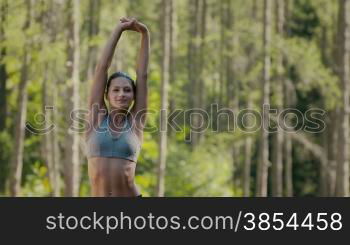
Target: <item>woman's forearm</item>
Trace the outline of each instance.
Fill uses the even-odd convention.
[[[137,76],[147,76],[148,72],[149,55],[150,49],[150,36],[148,31],[147,31],[143,33],[142,34],[141,43],[141,47],[139,52],[136,70]]]
[[[120,38],[123,31],[122,30],[118,25],[113,31],[111,36],[104,48],[100,58],[97,64],[97,67],[100,68],[105,69],[107,70],[111,64],[114,54],[116,46]]]

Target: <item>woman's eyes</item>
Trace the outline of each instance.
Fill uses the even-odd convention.
[[[131,90],[129,89],[124,89],[125,92],[131,92]],[[115,89],[112,91],[118,92],[119,90],[120,89]]]

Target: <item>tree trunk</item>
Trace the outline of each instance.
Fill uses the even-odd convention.
[[[245,157],[244,161],[243,178],[242,183],[243,181],[243,195],[244,197],[248,197],[250,196],[251,180],[251,172],[252,150],[254,140],[253,137],[248,134],[247,134],[245,139],[244,148],[245,154],[244,152]],[[247,51],[246,55],[249,61],[246,72],[248,73],[252,67],[255,59],[254,54],[253,56],[254,50],[252,49],[247,50]],[[251,19],[252,23],[256,22],[257,20],[257,2],[258,1],[254,0],[253,3],[251,15]],[[250,92],[247,93],[247,98],[246,105],[248,110],[252,110],[253,108],[253,102],[252,97]],[[253,89],[253,85],[251,80],[248,83],[248,90]],[[249,117],[246,119],[248,125],[251,125],[252,121]]]
[[[339,143],[339,148],[336,176],[336,196],[343,197],[349,196],[349,108],[349,95],[350,59],[349,54],[350,56],[350,0],[339,0],[339,31],[338,35],[339,39],[339,67],[338,72],[341,84],[342,98],[342,106],[339,115],[339,133],[338,137]]]
[[[20,188],[22,175],[23,161],[23,154],[25,131],[25,124],[27,112],[27,105],[28,93],[27,95],[28,71],[29,55],[27,50],[25,50],[23,56],[23,60],[21,72],[21,77],[19,87],[18,86],[19,92],[17,102],[19,109],[17,113],[15,121],[14,146],[14,151],[11,158],[10,177],[10,195],[15,197],[20,195]]]
[[[169,76],[170,54],[170,32],[169,34],[170,27],[170,23],[171,9],[168,0],[162,0],[164,17],[163,24],[164,22],[163,42],[163,49],[162,72],[161,95],[161,103],[160,126],[160,132],[159,151],[157,183],[156,195],[159,197],[163,197],[165,192],[165,175],[166,167],[167,145],[167,121],[168,99],[168,90]]]
[[[271,28],[271,0],[264,0],[264,18],[263,41],[263,50],[264,54],[263,71],[262,97],[261,107],[263,113],[262,128],[261,133],[260,154],[260,158],[258,164],[257,172],[256,193],[257,197],[262,197],[267,196],[268,173],[269,159],[269,152],[268,129],[268,115],[268,111],[263,109],[264,105],[270,105],[269,93],[270,95],[270,50]]]
[[[0,132],[5,129],[5,124],[7,116],[6,117],[7,111],[7,103],[6,94],[7,96],[6,89],[6,83],[8,75],[7,73],[6,66],[3,62],[4,61],[3,59],[6,55],[6,47],[2,47],[1,49],[0,47]],[[0,11],[1,15],[0,20],[0,43],[2,43],[5,39],[5,34],[4,32],[6,23],[7,13],[7,1],[5,0],[1,2]]]
[[[88,88],[90,88],[92,84],[92,80],[94,69],[96,65],[98,47],[95,40],[99,33],[100,28],[99,27],[100,22],[101,4],[101,0],[89,0],[88,9],[88,13],[86,22],[87,42],[87,46],[86,59],[84,62],[84,72],[81,78],[82,87],[81,90],[81,101],[87,101],[88,93]],[[120,63],[122,59],[116,59],[116,66],[115,70],[121,66]],[[85,161],[84,155],[80,155],[81,162]]]
[[[283,196],[283,136],[284,134],[282,128],[277,125],[277,132],[274,134],[273,141],[274,146],[272,147],[273,151],[272,172],[272,196],[279,197]],[[277,75],[277,79],[275,87],[277,110],[278,114],[282,111],[283,107],[283,71],[283,57],[281,53],[276,57]],[[284,15],[284,0],[275,0],[276,14],[276,31],[280,37],[283,37]],[[282,50],[282,47],[279,48]]]
[[[328,147],[327,148],[328,163],[327,176],[328,192],[328,196],[335,196],[336,176],[336,169],[337,163],[336,158],[337,154],[338,132],[338,118],[337,114],[338,114],[337,110],[334,110],[329,113],[329,124],[327,128]]]
[[[52,157],[53,153],[51,141],[51,136],[53,132],[49,132],[44,134],[42,142],[43,151],[43,155],[45,159],[48,172],[48,177],[49,179],[51,196],[53,196],[55,180],[53,162],[53,158]],[[48,101],[49,101],[50,96],[48,86],[48,65],[45,66],[45,67],[43,79],[42,94],[43,100],[43,107],[42,109],[45,116],[45,128],[48,128],[50,123],[51,123],[50,116],[51,112],[47,110],[47,107],[50,106]]]
[[[60,165],[58,144],[57,137],[58,126],[54,111],[55,109],[57,93],[54,88],[53,79],[48,79],[46,72],[45,72],[43,84],[43,109],[45,116],[45,128],[49,128],[51,124],[56,126],[51,132],[45,134],[43,140],[44,156],[48,170],[48,175],[50,183],[51,191],[51,196],[57,197],[60,196]],[[52,69],[46,68],[47,71]]]
[[[10,175],[10,195],[15,197],[20,195],[21,180],[22,176],[23,160],[24,141],[25,135],[25,126],[27,111],[27,105],[28,95],[27,91],[29,67],[30,54],[29,53],[30,48],[28,43],[30,39],[28,37],[24,45],[24,50],[22,64],[19,87],[18,88],[19,94],[18,92],[17,104],[19,109],[15,117],[14,147],[14,151],[11,156]],[[27,12],[26,15],[26,20],[22,29],[25,33],[30,27],[33,16],[33,5],[32,1],[26,1]]]
[[[54,184],[53,186],[54,196],[60,196],[61,182],[60,169],[61,171],[61,153],[59,147],[58,137],[59,133],[59,128],[57,116],[57,113],[52,112],[51,115],[51,119],[53,124],[56,125],[55,129],[52,133],[51,137],[53,166],[54,170]],[[58,84],[57,80],[53,80],[52,83],[52,104],[54,108],[57,108],[58,104],[58,92],[55,88]],[[54,65],[55,67],[55,62]]]
[[[250,195],[250,181],[251,163],[251,159],[252,145],[253,141],[252,137],[248,136],[247,136],[245,140],[245,157],[244,164],[243,183],[243,193],[244,197],[249,197]]]
[[[234,29],[234,15],[232,5],[232,1],[227,0],[226,13],[225,27],[227,28],[228,33],[225,39],[226,55],[226,65],[225,63],[226,71],[226,95],[227,101],[226,106],[232,109],[236,112],[238,112],[239,91],[239,87],[238,82],[235,78],[234,61],[234,55],[233,53],[235,49],[235,44],[237,41],[237,35],[234,35],[235,30]]]
[[[56,197],[61,195],[60,191],[62,186],[61,181],[61,174],[60,174],[62,166],[61,153],[59,146],[59,138],[60,126],[58,122],[58,114],[54,112],[57,111],[58,105],[58,89],[54,89],[60,86],[56,78],[52,77],[49,90],[53,91],[50,96],[50,102],[55,111],[50,111],[50,115],[49,117],[55,127],[51,134],[50,141],[52,153],[51,157],[53,164],[53,195]],[[56,67],[56,61],[54,61],[51,67]]]
[[[175,83],[176,75],[175,71],[176,67],[175,57],[174,52],[174,48],[176,44],[176,37],[175,30],[176,16],[175,4],[173,1],[169,1],[170,9],[170,13],[173,13],[169,16],[170,20],[170,28],[169,32],[170,52],[169,57],[170,55],[169,74],[169,86],[171,86]],[[170,113],[174,111],[175,109],[175,95],[169,91],[170,92],[169,97],[169,111]],[[169,138],[173,135],[173,131],[170,127],[168,133]]]
[[[79,48],[79,21],[80,15],[79,4],[79,0],[70,0],[68,3],[68,29],[68,46],[67,50],[68,54],[68,68],[67,68],[69,80],[68,79],[67,99],[68,115],[67,120],[71,121],[70,116],[71,112],[79,108],[79,55],[80,57]],[[80,169],[79,158],[79,134],[72,131],[70,127],[67,133],[68,135],[65,143],[66,147],[65,168],[65,196],[78,196],[79,194]],[[78,124],[75,119],[72,125],[74,128],[78,128]]]
[[[232,150],[232,180],[233,192],[233,196],[237,196],[237,192],[236,191],[243,188],[242,183],[242,178],[240,178],[241,174],[240,162],[236,159],[240,159],[239,158],[240,147],[236,145],[233,145]]]
[[[86,65],[86,79],[83,80],[89,81],[92,77],[93,73],[93,70],[96,64],[97,46],[95,43],[91,43],[96,36],[98,35],[99,31],[100,13],[101,5],[101,1],[99,0],[89,0],[89,9],[88,30],[88,47]]]
[[[194,98],[196,91],[195,92],[196,76],[196,56],[197,58],[196,52],[196,48],[193,36],[197,37],[197,33],[198,33],[196,21],[197,20],[198,4],[198,0],[190,0],[189,3],[189,20],[188,39],[189,37],[188,44],[188,50],[187,54],[188,62],[188,92],[189,90],[188,97],[188,102],[189,108],[193,108],[194,106]]]
[[[55,140],[55,136],[57,133],[57,123],[53,120],[55,107],[54,100],[54,94],[57,90],[57,87],[53,85],[54,81],[54,77],[50,75],[55,68],[54,62],[45,63],[45,67],[43,73],[42,100],[43,104],[42,109],[45,116],[45,120],[44,124],[45,128],[49,128],[51,125],[55,125],[54,130],[44,134],[42,138],[42,148],[43,150],[42,155],[47,167],[47,173],[50,185],[50,195],[56,197],[60,195],[60,181],[59,164],[60,162],[55,159],[55,149],[57,144],[57,140]],[[57,32],[56,27],[55,18],[57,18],[56,13],[57,9],[55,5],[52,0],[48,1],[41,1],[42,9],[41,7],[42,12],[39,19],[41,23],[42,27],[42,32],[43,34],[46,30],[50,30],[46,32],[49,38],[48,43],[43,43],[43,45],[51,45],[55,44]]]
[[[193,80],[194,93],[192,94],[193,98],[193,109],[204,109],[204,104],[203,106],[204,101],[203,92],[205,91],[204,86],[204,68],[203,70],[204,62],[205,39],[206,33],[206,17],[207,5],[206,0],[201,0],[196,3],[196,18],[195,22],[196,28],[196,40],[194,47],[195,52],[194,60],[195,58],[194,66],[195,74]],[[193,125],[192,125],[196,130],[197,131],[191,130],[191,145],[193,149],[201,142],[203,134],[202,132],[198,132],[202,123],[200,120],[201,116],[197,114],[193,114]],[[200,40],[200,42],[197,41]]]
[[[58,137],[59,133],[59,126],[57,112],[56,114],[53,110],[50,115],[50,118],[55,126],[55,130],[52,133],[50,138],[51,142],[53,169],[53,194],[56,198],[62,194],[60,192],[61,188],[61,178],[60,174],[61,168],[61,153],[59,147]],[[58,31],[56,27],[57,20],[59,22],[58,16],[53,14],[55,9],[62,6],[56,5],[52,0],[50,9],[51,17],[55,17],[54,21],[50,21],[50,25],[52,30],[51,37],[51,43],[56,42],[56,38]],[[50,84],[50,90],[52,91],[51,95],[51,99],[50,101],[53,107],[57,110],[58,106],[58,89],[54,89],[58,87],[58,83],[57,78],[53,77],[52,76],[52,80]],[[54,61],[51,67],[56,67],[56,61]]]
[[[237,37],[233,34],[234,32],[234,18],[232,5],[232,1],[226,0],[221,4],[225,4],[222,10],[222,19],[221,24],[222,32],[221,38],[222,38],[221,42],[223,46],[222,54],[222,61],[224,78],[221,82],[225,81],[226,88],[225,99],[225,103],[226,107],[232,109],[237,115],[239,110],[238,106],[239,96],[239,87],[235,78],[234,63],[234,45]],[[235,143],[232,148],[232,159],[232,170],[233,168],[232,176],[233,184],[235,189],[239,188],[239,186],[243,184],[241,174],[238,179],[238,173],[241,173],[241,164],[239,161],[239,148]],[[228,121],[228,125],[224,125],[224,128],[228,128],[229,124]]]
[[[331,195],[330,186],[331,184],[328,177],[331,170],[329,158],[330,148],[333,147],[331,142],[332,138],[329,134],[332,133],[330,129],[335,123],[333,120],[329,121],[332,111],[327,112],[326,122],[327,126],[326,130],[322,134],[322,145],[325,150],[325,154],[326,158],[321,163],[319,170],[319,196],[324,197]],[[327,29],[326,25],[323,25],[321,31],[321,38],[319,43],[321,54],[321,58],[322,62],[326,67],[330,67],[331,62],[329,62],[329,58],[327,54],[327,50],[330,45],[327,40]]]
[[[251,169],[252,148],[253,144],[253,137],[248,134],[246,137],[244,147],[245,154],[244,152],[245,157],[244,161],[243,178],[243,196],[245,197],[249,197],[250,195]],[[247,108],[248,110],[252,110],[253,106],[253,102],[250,94],[248,92],[247,104]],[[247,120],[247,124],[251,126],[252,120],[248,116]]]
[[[284,163],[284,181],[285,189],[284,187],[285,196],[289,197],[293,197],[293,184],[292,151],[293,144],[291,136],[289,133],[285,132],[283,137],[284,141],[283,147],[284,155],[283,153]],[[283,27],[285,36],[288,37],[290,36],[290,30],[289,26],[291,11],[290,12],[292,2],[288,0],[284,0],[284,25]],[[290,77],[286,71],[286,74],[283,85],[284,100],[284,104],[285,108],[289,108],[293,105],[291,96],[292,92],[288,83],[287,77]],[[286,61],[283,57],[283,66],[286,67]],[[290,120],[287,116],[286,121],[289,125]]]
[[[329,196],[328,180],[327,176],[329,167],[328,164],[329,163],[328,158],[328,150],[327,152],[328,148],[329,150],[328,143],[327,131],[326,131],[322,133],[322,146],[324,150],[325,148],[325,158],[319,163],[321,163],[319,169],[319,196],[321,197],[325,197]]]
[[[219,2],[220,12],[220,37],[219,52],[220,56],[219,65],[219,92],[217,101],[220,109],[220,107],[222,107],[224,101],[224,94],[225,74],[225,59],[226,55],[225,44],[226,35],[225,33],[226,29],[225,22],[225,1],[221,1]]]
[[[292,162],[292,141],[290,135],[287,134],[289,133],[285,133],[284,140],[284,151],[285,171],[285,196],[288,197],[292,197],[293,195],[293,189]]]
[[[199,57],[199,65],[198,69],[200,76],[199,74],[198,93],[197,97],[198,99],[198,107],[204,110],[205,106],[204,102],[206,88],[205,90],[205,82],[204,80],[205,76],[204,71],[205,73],[205,67],[204,55],[206,47],[206,40],[207,18],[207,0],[202,0],[201,13],[201,18],[198,24],[200,25],[200,38],[201,40],[199,52],[200,52]],[[198,133],[198,143],[202,142],[203,138],[203,132]],[[197,126],[199,127],[200,122],[198,120],[198,124]]]

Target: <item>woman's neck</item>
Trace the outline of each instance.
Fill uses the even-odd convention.
[[[117,126],[122,125],[126,118],[128,111],[121,109],[112,109],[110,113],[109,112],[110,122],[112,122],[114,126],[119,127]]]

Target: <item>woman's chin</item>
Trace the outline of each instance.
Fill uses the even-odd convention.
[[[113,108],[117,110],[128,110],[129,106],[128,108],[128,105],[124,104],[117,104],[119,105],[114,105]]]

